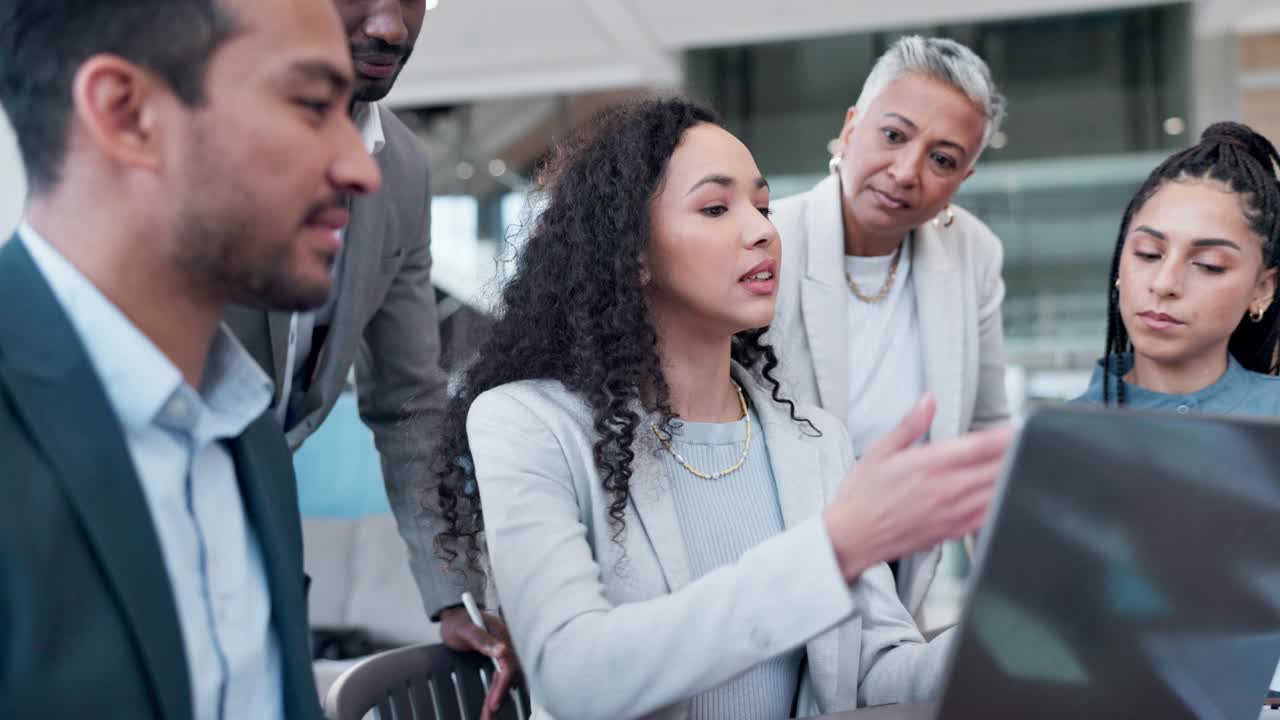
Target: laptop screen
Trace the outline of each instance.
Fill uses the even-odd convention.
[[[1020,434],[980,547],[977,571],[955,643],[940,718],[1013,717],[1062,718],[1097,717],[1256,717],[1280,658],[1280,424],[1270,421],[1067,407],[1034,414]]]

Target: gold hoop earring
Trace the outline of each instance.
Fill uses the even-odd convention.
[[[839,173],[840,164],[843,158],[842,154],[837,153],[832,155],[828,163],[828,168],[830,173]]]
[[[952,225],[955,219],[955,215],[952,208],[949,204],[944,208],[945,220],[940,220],[941,214],[933,219],[935,227],[948,228]]]
[[[1248,314],[1250,320],[1256,323],[1261,322],[1265,314],[1266,309],[1255,308],[1251,308]]]

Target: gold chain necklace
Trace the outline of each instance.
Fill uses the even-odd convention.
[[[877,304],[886,299],[892,288],[902,253],[904,242],[897,247],[892,259],[887,277],[882,287],[874,295],[868,296],[862,293],[848,271],[844,272],[849,289],[858,300],[868,304]]]
[[[743,416],[746,421],[746,441],[740,457],[735,464],[728,468],[714,473],[705,473],[691,466],[662,434],[656,424],[651,423],[651,428],[654,434],[669,453],[690,473],[704,480],[717,480],[737,471],[745,464],[751,444],[752,434],[752,426],[744,393],[740,385],[735,382],[734,385],[738,395]]]

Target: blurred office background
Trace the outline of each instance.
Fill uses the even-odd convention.
[[[1007,295],[1004,308],[1010,397],[1015,413],[1079,393],[1103,341],[1107,267],[1124,204],[1147,173],[1173,149],[1190,144],[1211,121],[1237,118],[1280,140],[1280,0],[1201,0],[1174,4],[1117,0],[917,0],[895,3],[862,3],[845,0],[441,0],[429,11],[416,52],[388,100],[427,145],[433,164],[433,278],[441,303],[447,363],[453,371],[466,364],[485,328],[485,315],[533,205],[526,194],[531,173],[552,142],[613,101],[653,90],[687,92],[711,102],[751,149],[779,198],[809,188],[824,175],[831,142],[875,58],[900,34],[921,33],[954,37],[984,56],[1009,100],[1009,119],[957,199],[989,224],[1005,242]],[[349,396],[297,457],[305,515],[317,521],[383,518],[376,545],[401,557],[388,517],[376,455]],[[20,215],[24,188],[10,130],[0,126],[0,231],[5,237]],[[966,565],[955,552],[926,612],[926,625],[953,620]],[[348,614],[361,600],[346,598],[339,603]],[[370,617],[395,618],[398,613],[370,610]],[[387,592],[374,581],[376,607]],[[399,592],[413,591],[398,575]]]

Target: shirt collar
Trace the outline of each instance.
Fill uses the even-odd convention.
[[[353,106],[352,119],[359,130],[366,149],[370,155],[377,155],[385,145],[385,136],[378,106],[374,103],[356,102]]]
[[[185,390],[199,400],[214,414],[215,425],[229,437],[240,434],[248,424],[264,412],[272,395],[272,382],[224,325],[220,327],[211,345],[201,389],[197,395],[186,386],[180,369],[70,262],[24,221],[17,233],[55,295],[80,338],[111,405],[126,429],[138,431],[153,423],[173,397]]]
[[[1107,377],[1113,398],[1120,384],[1124,384],[1127,403],[1134,406],[1155,408],[1184,406],[1195,409],[1227,413],[1238,407],[1247,398],[1252,380],[1252,373],[1241,366],[1234,356],[1229,353],[1227,369],[1221,377],[1209,386],[1188,394],[1167,394],[1146,389],[1133,384],[1123,382],[1122,378],[1133,368],[1133,353],[1124,353],[1113,357],[1112,366]],[[1106,372],[1106,358],[1098,360],[1090,381],[1089,394],[1102,398],[1103,377]]]

